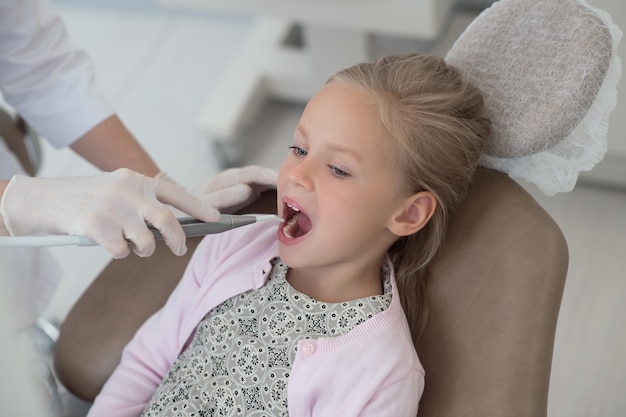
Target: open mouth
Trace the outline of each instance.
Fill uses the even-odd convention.
[[[291,238],[297,238],[303,236],[311,230],[312,226],[311,222],[308,216],[298,208],[290,204],[285,203],[283,211],[283,218],[285,219],[285,223],[283,227],[283,232],[286,237]]]

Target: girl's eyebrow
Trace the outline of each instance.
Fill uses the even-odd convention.
[[[329,150],[346,154],[352,157],[358,161],[362,161],[361,156],[354,150],[336,143],[330,143],[327,147]],[[296,127],[296,131],[298,131],[303,137],[308,138],[307,130],[299,123]]]
[[[327,146],[330,150],[346,154],[350,156],[356,160],[360,162],[362,159],[360,155],[355,151],[352,149],[340,145],[335,143],[332,143]]]

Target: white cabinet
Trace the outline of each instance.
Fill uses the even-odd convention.
[[[441,35],[449,19],[455,0],[159,0],[165,6],[243,13],[254,16],[254,22],[244,44],[224,71],[224,75],[200,112],[200,128],[214,141],[221,144],[225,159],[229,160],[228,147],[250,120],[254,119],[261,105],[270,97],[305,102],[319,89],[330,75],[343,68],[370,59],[372,34],[412,37],[432,41]],[[285,44],[284,40],[295,25],[302,29],[304,44],[297,48]]]

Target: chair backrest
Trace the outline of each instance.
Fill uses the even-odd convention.
[[[476,175],[469,197],[451,220],[442,254],[433,265],[430,290],[430,312],[426,329],[416,348],[426,370],[425,391],[420,404],[419,416],[485,416],[545,416],[547,412],[548,389],[556,324],[568,266],[568,251],[566,242],[557,224],[524,189],[503,173],[484,169]]]
[[[442,256],[433,265],[430,307],[431,311],[426,330],[417,348],[426,371],[426,387],[420,406],[420,416],[541,416],[547,413],[547,396],[555,328],[568,262],[566,243],[557,225],[525,190],[503,173],[485,169],[478,173],[467,200],[452,219]],[[70,312],[62,325],[55,353],[55,366],[58,377],[70,392],[87,401],[93,400],[119,361],[122,349],[145,319],[162,305],[180,278],[189,256],[175,257],[161,244],[151,258],[130,257],[112,261],[84,293]],[[275,212],[275,192],[267,192],[245,212]],[[189,254],[196,247],[198,238],[189,242]]]

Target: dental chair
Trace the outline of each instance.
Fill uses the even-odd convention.
[[[426,383],[418,416],[478,416],[483,417],[520,416],[537,417],[546,416],[555,330],[568,267],[568,248],[562,232],[552,218],[514,178],[535,184],[547,194],[572,190],[579,170],[588,170],[603,157],[608,116],[615,105],[615,88],[621,67],[615,53],[620,34],[607,15],[576,0],[501,0],[479,15],[455,43],[446,58],[482,89],[495,131],[465,202],[451,218],[444,246],[431,267],[429,314],[425,331],[415,345],[426,372]],[[160,242],[152,258],[131,257],[111,262],[77,301],[62,325],[55,353],[55,365],[58,378],[73,395],[91,402],[118,363],[122,349],[142,323],[162,305],[179,280],[199,238],[189,239],[187,256],[176,257]],[[266,192],[244,212],[276,212],[275,192]]]

